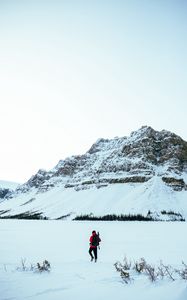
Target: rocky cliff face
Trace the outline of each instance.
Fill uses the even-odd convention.
[[[116,138],[112,139],[99,139],[85,154],[77,156],[73,156],[60,161],[53,169],[48,172],[44,170],[40,170],[25,183],[17,188],[15,192],[7,195],[7,198],[19,198],[20,195],[27,194],[33,191],[36,195],[50,191],[57,187],[63,187],[64,190],[74,190],[74,192],[104,188],[117,184],[142,184],[150,181],[156,177],[160,178],[163,185],[168,187],[172,190],[178,192],[187,190],[187,186],[186,182],[187,176],[187,143],[175,134],[165,130],[160,131],[156,131],[150,127],[145,126],[131,133],[129,137]]]
[[[144,182],[156,175],[161,176],[164,182],[175,189],[180,190],[186,188],[186,184],[181,176],[185,172],[187,172],[187,143],[178,136],[173,133],[163,130],[159,132],[149,127],[145,126],[134,132],[128,137],[116,138],[111,140],[105,139],[100,139],[92,146],[88,152],[81,156],[74,156],[60,161],[54,169],[49,172],[40,169],[37,174],[31,177],[24,185],[19,187],[18,191],[27,191],[31,188],[34,187],[42,191],[52,188],[59,183],[64,184],[66,188],[88,188],[92,185],[102,186],[107,184],[133,182]]]

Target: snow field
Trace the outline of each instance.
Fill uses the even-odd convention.
[[[87,190],[83,190],[78,192],[73,189],[61,187],[63,186],[53,188],[45,193],[38,193],[34,188],[32,192],[23,194],[18,197],[3,201],[0,206],[0,210],[9,211],[2,216],[24,213],[26,211],[43,212],[43,215],[53,219],[70,214],[71,214],[70,218],[73,218],[77,215],[93,213],[96,216],[100,216],[108,214],[141,214],[146,216],[149,210],[152,212],[157,212],[159,213],[164,210],[169,211],[173,211],[177,213],[181,213],[184,218],[187,218],[187,210],[186,191],[173,191],[170,187],[166,186],[157,175],[147,182],[139,184],[112,184],[104,188],[98,189],[95,187]]]
[[[182,260],[187,263],[187,243],[185,236],[187,226],[186,222],[93,222],[49,221],[0,220],[0,300],[10,299],[19,300],[27,299],[46,300],[100,299],[106,299],[151,300],[187,300],[187,283],[181,280],[177,280],[173,282],[168,279],[160,280],[152,284],[144,275],[135,275],[134,280],[131,284],[127,285],[123,283],[113,265],[117,260],[122,261],[125,255],[128,259],[135,260],[143,257],[150,263],[157,265],[161,259],[166,264],[170,264],[174,267],[180,267]],[[100,250],[98,250],[98,263],[91,263],[88,253],[89,238],[93,229],[100,232],[102,241]],[[26,258],[26,265],[35,264],[46,259],[51,263],[51,272],[39,274],[31,271],[23,272],[15,269],[21,266],[21,259]]]

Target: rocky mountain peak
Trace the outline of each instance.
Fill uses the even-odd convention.
[[[156,131],[150,127],[144,126],[137,131],[133,132],[127,142],[124,146],[122,151],[125,156],[131,158],[140,158],[144,161],[146,161],[155,165],[163,165],[167,163],[169,168],[174,169],[177,171],[181,171],[186,168],[187,158],[187,142],[183,141],[180,137],[175,134],[165,130],[160,131]]]
[[[132,137],[137,139],[140,138],[147,137],[151,137],[156,136],[156,132],[152,127],[148,126],[142,126],[141,128],[137,130],[132,132],[130,135],[131,139]]]
[[[178,139],[179,140],[183,140],[180,137],[173,133],[169,131],[165,130],[157,131],[152,128],[153,127],[147,126],[142,126],[141,128],[136,131],[134,131],[130,134],[130,138],[133,140],[137,140],[147,138],[157,140],[164,138],[169,138],[174,137]]]
[[[74,187],[81,186],[85,189],[93,185],[101,186],[110,183],[121,182],[145,182],[157,174],[164,177],[164,182],[172,182],[165,177],[173,178],[174,174],[179,177],[187,168],[187,142],[183,141],[180,137],[166,130],[157,131],[149,126],[143,126],[138,130],[131,133],[129,137],[117,137],[113,139],[98,139],[84,155],[72,156],[60,161],[51,171],[39,170],[37,174],[31,177],[26,184],[18,190],[27,190],[34,187],[42,191],[53,187],[58,183],[63,184],[67,187]]]

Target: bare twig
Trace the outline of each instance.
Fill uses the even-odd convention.
[[[162,262],[161,265],[164,269],[165,270],[165,274],[168,275],[169,278],[173,281],[175,281],[175,278],[173,276],[173,271],[175,271],[171,268],[172,267],[168,265],[164,265]]]

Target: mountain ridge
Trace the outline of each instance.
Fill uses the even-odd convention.
[[[139,211],[145,215],[150,210],[156,213],[160,214],[161,210],[173,211],[187,217],[187,208],[184,202],[187,194],[187,142],[172,132],[164,130],[160,131],[156,131],[149,126],[143,126],[138,130],[131,133],[129,137],[116,137],[113,139],[105,139],[101,138],[96,141],[84,155],[75,155],[59,161],[57,165],[50,171],[40,170],[25,183],[9,194],[0,205],[0,209],[3,217],[13,215],[20,213],[36,211],[50,218],[55,218],[64,215],[76,216],[77,214],[92,213],[94,212],[100,215],[107,213],[138,213]],[[49,213],[50,209],[45,209],[45,196],[48,200],[49,206],[54,210],[53,204],[59,201],[58,210],[53,213]],[[147,211],[141,209],[145,202]],[[162,199],[168,198],[174,199],[169,202]],[[108,205],[108,209],[104,209],[103,205],[104,203]],[[85,191],[89,199],[85,200]],[[98,205],[98,196],[102,199]],[[76,200],[80,198],[77,202],[76,208]],[[83,206],[82,211],[79,209]],[[141,199],[141,203],[137,205]]]

